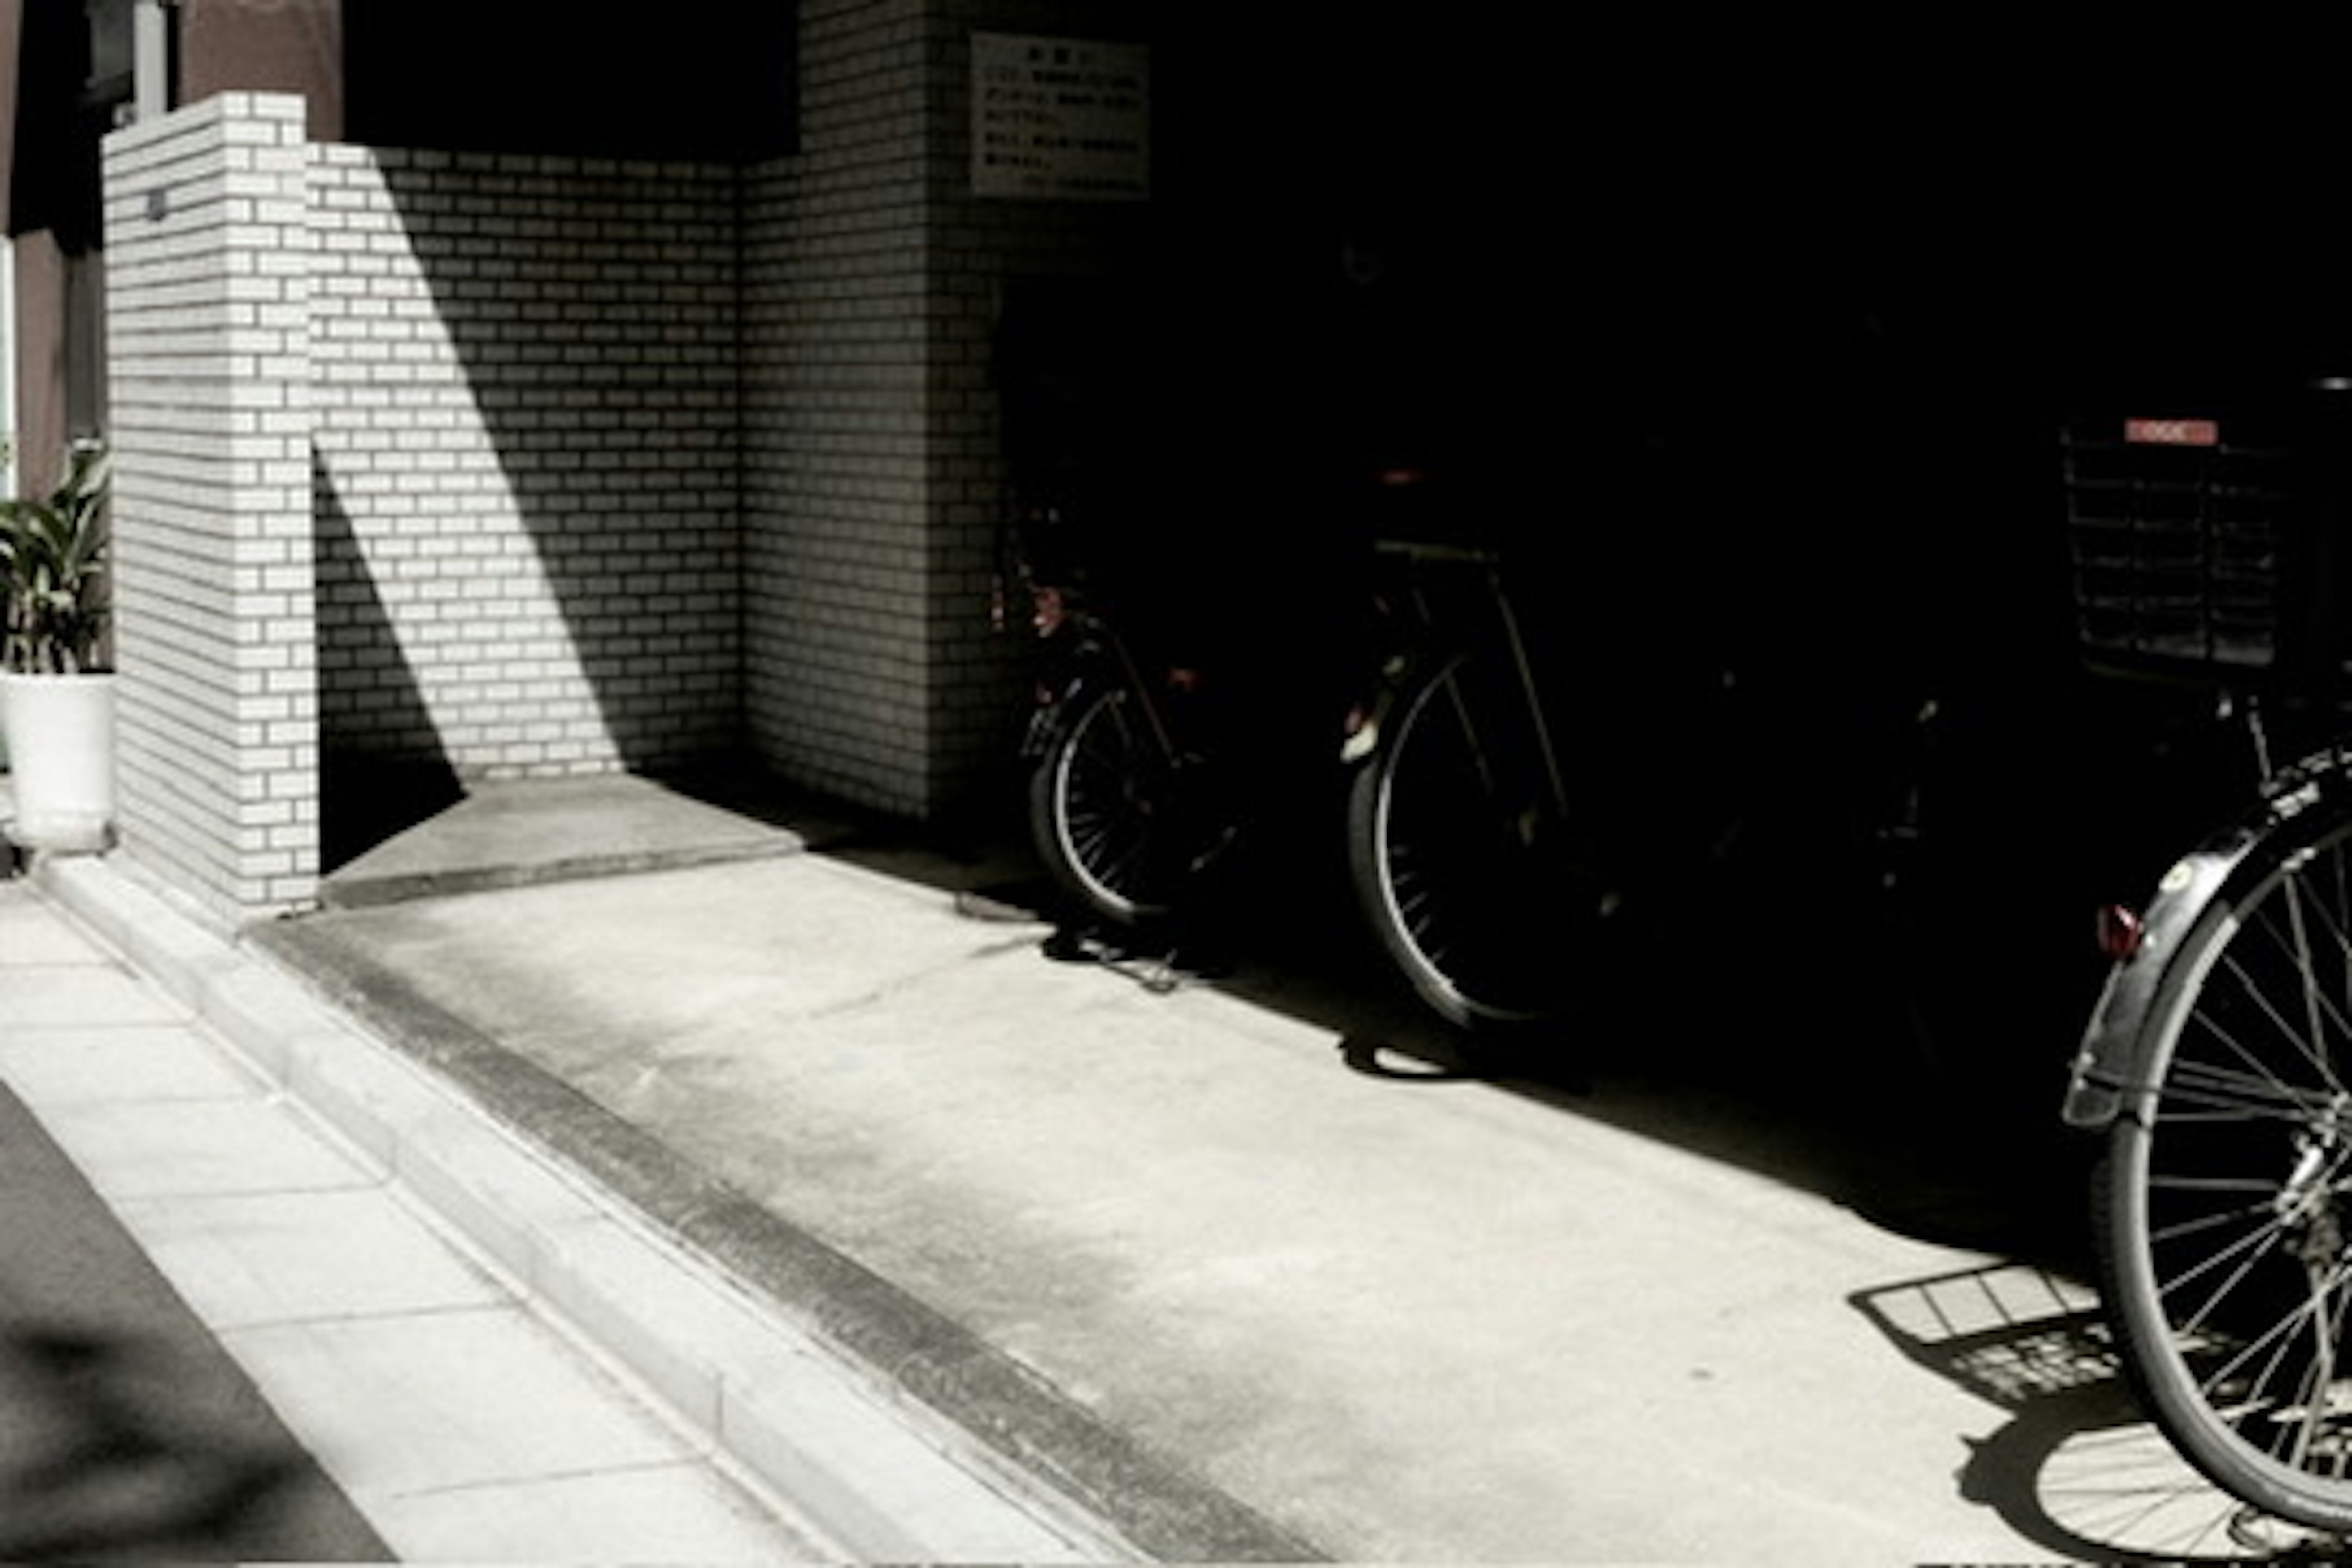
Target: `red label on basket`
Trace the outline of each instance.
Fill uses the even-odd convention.
[[[2220,443],[2219,422],[2208,419],[2162,418],[2127,418],[2125,423],[2125,440],[2130,444],[2193,447],[2215,447]]]

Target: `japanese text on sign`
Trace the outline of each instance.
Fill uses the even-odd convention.
[[[1148,47],[1134,44],[1000,34],[975,34],[972,38],[972,186],[977,196],[1093,200],[1138,200],[1150,195],[1150,63]]]

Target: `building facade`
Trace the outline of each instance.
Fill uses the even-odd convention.
[[[165,87],[115,84],[62,43],[64,5],[5,5],[15,73],[82,73],[72,108],[38,128],[30,93],[14,128],[20,441],[33,457],[85,426],[115,443],[121,847],[228,923],[303,907],[314,899],[346,763],[417,765],[459,780],[671,767],[745,751],[786,780],[884,812],[938,820],[985,799],[1010,755],[1021,708],[1020,650],[992,632],[988,597],[1004,495],[990,352],[1008,279],[1095,275],[1131,254],[1148,207],[1148,144],[1112,152],[1120,189],[1087,186],[1067,150],[1034,146],[1028,186],[974,175],[974,38],[1019,58],[1024,40],[1110,47],[1135,95],[1111,120],[1130,142],[1148,127],[1148,27],[1118,8],[1005,0],[824,0],[740,9],[740,32],[661,47],[480,35],[456,8],[352,0],[186,0],[163,7]],[[103,113],[95,223],[29,173],[45,142]],[[97,283],[104,326],[75,313],[54,269]],[[1054,90],[1039,67],[1002,91]]]

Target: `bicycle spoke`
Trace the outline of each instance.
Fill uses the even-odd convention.
[[[2342,1087],[2326,1060],[2316,1037],[2305,1037],[2282,1015],[2233,954],[2224,956],[2221,966],[2237,983],[2240,991],[2271,1022],[2279,1035],[2324,1079],[2332,1091],[2340,1091]]]
[[[2298,1468],[2304,1468],[2316,1438],[2318,1419],[2325,1413],[2335,1358],[2327,1338],[2326,1300],[2323,1287],[2315,1284],[2305,1306],[2296,1314],[2311,1330],[2313,1354],[2305,1363],[2290,1396],[2276,1408],[2282,1415],[2299,1415],[2300,1419],[2281,1423],[2279,1437],[2287,1445],[2282,1454],[2279,1439],[2269,1445],[2270,1450]],[[2299,1330],[2283,1336],[2272,1368],[2275,1371],[2295,1349]]]
[[[2301,888],[2301,874],[2292,871],[2283,879],[2282,893],[2292,936],[2290,954],[2295,974],[2300,982],[2308,1044],[2316,1060],[2324,1064],[2326,1033],[2321,999]],[[2263,929],[2275,943],[2281,941],[2267,913],[2261,918]]]
[[[2252,1340],[2241,1342],[2235,1353],[2200,1384],[2200,1392],[2209,1398],[2234,1380],[2244,1366],[2273,1348],[2277,1341],[2296,1331],[2313,1309],[2308,1296]],[[2263,1406],[2259,1381],[2246,1384],[2247,1394],[2232,1403],[2242,1411]],[[2182,1332],[2192,1332],[2202,1327],[2199,1324],[2182,1324]]]
[[[2341,795],[2324,794],[2294,814],[2271,821],[2243,856],[2248,881],[2198,918],[2145,1025],[2149,1079],[2133,1110],[2116,1122],[2106,1181],[2109,1264],[2103,1279],[2126,1354],[2159,1425],[2189,1460],[2228,1491],[2307,1529],[2352,1530],[2352,1361],[2340,1349],[2352,1327],[2352,826]]]
[[[2152,1191],[2225,1193],[2257,1193],[2268,1195],[2275,1194],[2279,1184],[2276,1179],[2267,1177],[2165,1176],[2150,1175],[2149,1185]]]
[[[2263,1371],[2249,1382],[2237,1423],[2242,1429],[2258,1414],[2274,1428],[2260,1446],[2273,1457],[2296,1468],[2307,1468],[2336,1384],[2336,1348],[2344,1323],[2344,1270],[2312,1270],[2306,1296],[2301,1304],[2276,1323],[2265,1340],[2276,1336]],[[2296,1342],[2306,1327],[2310,1330],[2311,1352],[2286,1396],[2265,1396],[2263,1391],[2296,1352]],[[2340,1474],[2344,1457],[2339,1446],[2337,1464]]]
[[[2263,1068],[2232,1041],[2228,1041],[2254,1070],[2242,1071],[2222,1064],[2177,1060],[2159,1093],[2157,1114],[2166,1121],[2178,1123],[2280,1120],[2305,1125],[2314,1116],[2325,1114],[2333,1103],[2329,1096],[2294,1088]]]
[[[2332,900],[2313,899],[2308,911],[2323,923],[2339,958],[2347,962],[2339,972],[2352,979],[2352,930],[2347,930],[2347,919],[2332,918],[2329,912],[2331,906],[2340,915],[2352,915],[2352,906],[2346,901],[2352,893],[2346,881],[2345,860],[2341,847],[2337,847],[2326,857],[2333,869],[2336,894]],[[2317,879],[2309,875],[2307,867],[2300,879],[2306,887]],[[2347,989],[2347,997],[2352,999],[2352,989]],[[2339,1010],[2339,1018],[2347,1015]]]
[[[2237,1265],[2195,1310],[2173,1320],[2173,1327],[2180,1333],[2199,1333],[2222,1304],[2273,1251],[2281,1237],[2280,1228],[2274,1222],[2266,1221],[2263,1226],[2233,1245],[2182,1273],[2157,1284],[2159,1303],[2227,1261]]]
[[[2352,1036],[2352,1024],[2321,990],[2307,926],[2312,916],[2320,916],[2336,942],[2338,958],[2345,957],[2343,938],[2316,905],[2295,894],[2300,878],[2290,879],[2285,892],[2290,932],[2282,936],[2272,915],[2266,910],[2258,912],[2255,923],[2266,937],[2289,957],[2301,979],[2307,1016],[2305,1021],[2308,1039],[2315,1042]]]
[[[2159,1247],[2170,1243],[2182,1242],[2200,1233],[2235,1223],[2254,1219],[2269,1212],[2272,1206],[2268,1196],[2276,1184],[2248,1180],[2230,1184],[2231,1190],[2258,1191],[2264,1194],[2263,1201],[2184,1220],[2176,1220],[2163,1226],[2151,1227],[2150,1242]],[[2179,1184],[2175,1182],[2151,1179],[2151,1189],[2168,1190]]]
[[[2327,848],[2326,859],[2332,872],[2334,895],[2331,907],[2344,918],[2330,921],[2331,932],[2346,960],[2340,971],[2344,1016],[2352,1016],[2352,875],[2348,875],[2344,847],[2340,841]]]
[[[2339,1288],[2336,1290],[2333,1320],[2326,1331],[2331,1358],[2334,1354],[2333,1347],[2343,1343],[2347,1319],[2347,1309],[2352,1309],[2352,1294]],[[2339,1443],[2335,1447],[2335,1477],[2340,1480],[2352,1472],[2352,1443]],[[2345,1282],[2345,1277],[2340,1271],[2336,1279],[2339,1287]]]
[[[2312,1292],[2315,1309],[2310,1315],[2312,1357],[2296,1392],[2296,1405],[2303,1416],[2296,1426],[2288,1462],[2300,1469],[2308,1469],[2320,1440],[2322,1422],[2328,1416],[2332,1393],[2336,1384],[2336,1347],[2343,1320],[2343,1275],[2339,1269],[2329,1281],[2315,1282]],[[2337,1468],[2341,1473],[2343,1447],[2337,1447]]]
[[[1103,882],[1114,888],[1124,887],[1128,881],[1128,873],[1139,864],[1147,852],[1147,846],[1131,833],[1123,835],[1130,840],[1125,850],[1110,852],[1105,848],[1115,841],[1114,818],[1105,814],[1089,819],[1101,825],[1081,837],[1075,823],[1073,836],[1081,841],[1082,852]]]
[[[2257,1446],[2300,1469],[2315,1450],[2336,1378],[2336,1353],[2347,1316],[2346,1268],[2339,1265],[2323,1271],[2308,1263],[2302,1269],[2307,1284],[2302,1299],[2202,1378],[2198,1390],[2220,1416],[2242,1430],[2256,1420],[2301,1414],[2299,1425],[2275,1428]],[[2189,1312],[2168,1317],[2174,1332],[2188,1341],[2204,1337],[2225,1304],[2280,1248],[2287,1229],[2266,1205],[2176,1225],[2158,1234],[2172,1239],[2194,1231],[2253,1220],[2253,1228],[2159,1283],[2158,1298],[2165,1300],[2228,1263],[2231,1270]],[[2311,1352],[2290,1395],[2271,1391],[2297,1354],[2298,1340],[2308,1331]],[[2258,1184],[2218,1179],[2167,1183],[2203,1190]],[[2334,1459],[2340,1475],[2347,1456],[2339,1448]],[[2243,1394],[2223,1399],[2224,1390],[2242,1384]]]

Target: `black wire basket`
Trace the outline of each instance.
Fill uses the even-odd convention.
[[[2163,395],[2118,397],[2066,419],[2061,432],[2061,458],[2077,632],[2084,658],[2101,672],[2179,679],[2299,697],[2337,696],[2346,685],[2347,577],[2348,475],[2352,475],[2352,386],[2322,381],[2279,397]]]

